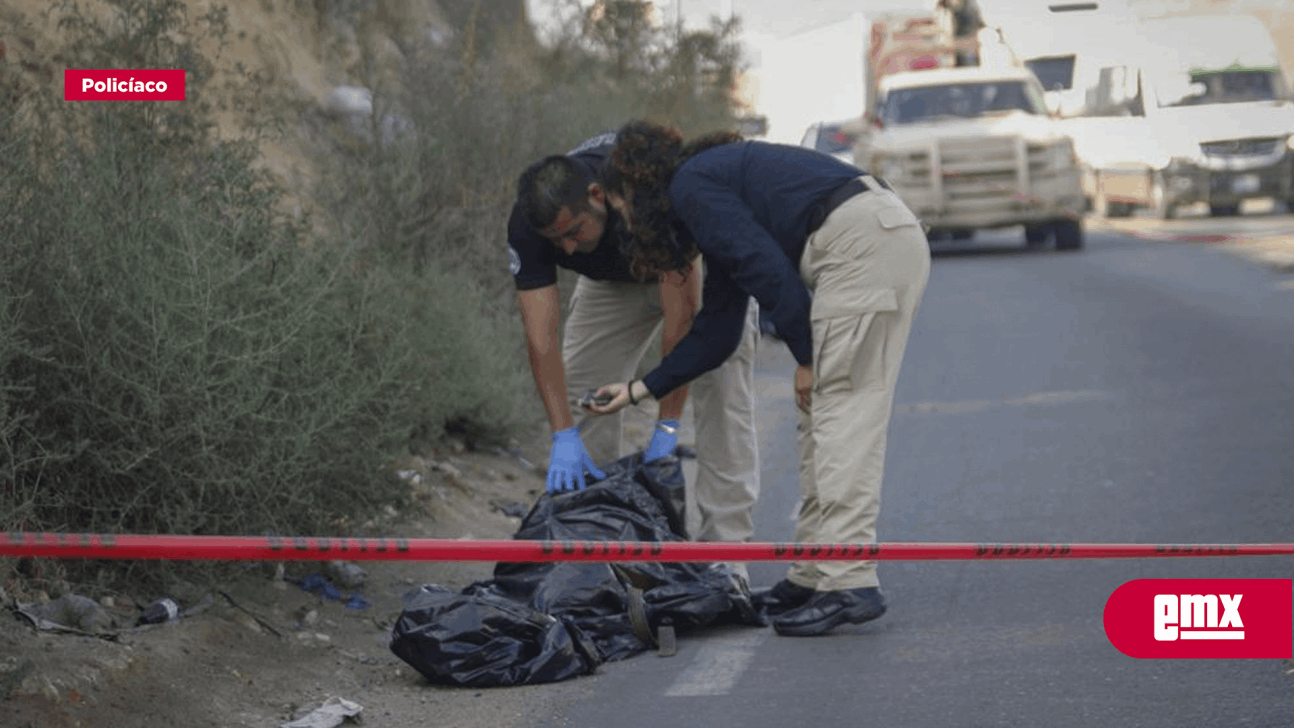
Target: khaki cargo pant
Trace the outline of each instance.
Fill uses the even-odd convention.
[[[693,381],[688,391],[694,418],[697,477],[689,486],[699,517],[699,526],[691,538],[706,541],[749,541],[753,534],[753,506],[759,494],[760,482],[754,396],[754,362],[758,332],[758,306],[751,300],[743,336],[737,350],[724,364]],[[664,321],[657,284],[599,282],[580,275],[573,294],[563,336],[563,356],[572,411],[587,451],[597,464],[610,462],[649,445],[650,432],[642,442],[631,443],[627,453],[623,435],[624,412],[602,416],[589,416],[577,403],[584,390],[631,379]],[[655,402],[646,404],[655,420]]]
[[[917,219],[893,193],[881,190],[862,193],[837,208],[808,240],[799,266],[803,280],[815,292],[812,305],[814,384],[809,414],[799,413],[800,480],[802,496],[794,540],[802,542],[877,542],[876,521],[879,511],[887,433],[898,375],[912,324],[928,280],[930,263],[929,244]],[[818,562],[793,562],[787,576],[795,584],[822,592],[879,586],[876,562]],[[874,191],[880,187],[869,177],[865,177]]]

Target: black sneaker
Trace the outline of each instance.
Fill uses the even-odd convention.
[[[757,609],[771,617],[779,615],[805,604],[816,592],[783,579],[776,584],[770,589],[756,594],[752,592],[752,602]]]
[[[887,609],[884,597],[877,586],[843,591],[818,592],[798,608],[783,613],[772,622],[777,634],[787,636],[813,636],[822,634],[844,623],[859,624],[881,617]]]

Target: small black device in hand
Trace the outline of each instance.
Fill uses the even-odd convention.
[[[594,405],[601,406],[609,404],[614,397],[610,394],[597,395],[597,390],[590,389],[585,391],[580,401],[581,407],[588,408]]]

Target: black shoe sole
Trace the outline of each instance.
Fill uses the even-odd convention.
[[[878,609],[869,605],[865,607],[857,607],[844,609],[816,622],[797,625],[780,625],[774,620],[773,627],[778,634],[784,636],[816,636],[821,635],[845,623],[856,624],[862,624],[876,619],[886,614],[887,608],[883,605]]]

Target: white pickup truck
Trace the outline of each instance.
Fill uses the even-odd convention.
[[[946,232],[956,239],[970,238],[974,230],[1024,225],[1026,244],[1041,245],[1053,236],[1057,250],[1074,250],[1083,246],[1082,217],[1086,207],[1079,168],[1072,143],[1048,112],[1038,78],[1026,68],[966,66],[895,73],[880,80],[871,133],[857,161],[862,167],[885,178],[916,215],[931,227],[932,237]]]

